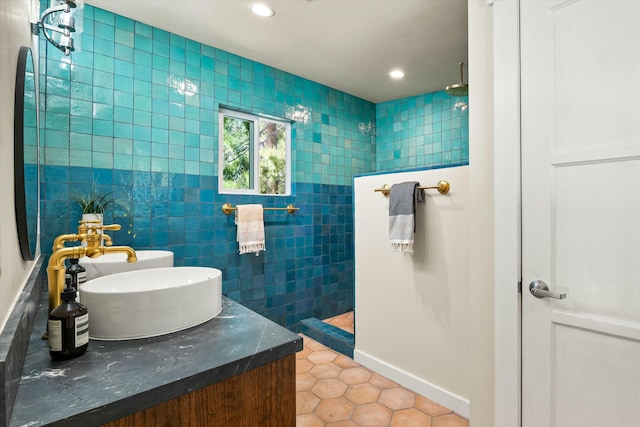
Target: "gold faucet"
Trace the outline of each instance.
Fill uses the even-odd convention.
[[[78,234],[64,234],[57,237],[54,241],[53,252],[49,260],[47,269],[49,300],[49,313],[61,303],[60,295],[65,285],[65,270],[66,272],[65,259],[78,258],[85,256],[96,258],[109,253],[127,253],[127,262],[137,262],[137,257],[135,251],[131,247],[125,246],[111,246],[112,242],[111,237],[98,232],[98,230],[110,230],[117,231],[122,227],[118,224],[108,225],[91,224],[95,221],[81,221],[78,230]],[[79,240],[85,242],[87,247],[81,246],[65,247],[64,242],[74,242]],[[106,248],[102,243],[103,238],[105,240]]]

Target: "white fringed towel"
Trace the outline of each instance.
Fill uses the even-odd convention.
[[[257,257],[261,251],[265,251],[265,239],[263,215],[263,206],[259,204],[250,204],[246,205],[236,205],[236,213],[235,222],[237,226],[237,240],[239,244],[239,254],[255,253]]]
[[[399,252],[406,254],[414,254],[414,248],[415,220],[416,203],[424,201],[424,190],[419,190],[419,182],[406,182],[398,184],[393,184],[390,190],[389,211],[389,239],[392,251]]]

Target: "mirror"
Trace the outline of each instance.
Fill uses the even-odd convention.
[[[22,46],[19,51],[17,67],[15,95],[14,130],[14,183],[16,223],[21,254],[24,260],[34,260],[37,244],[38,190],[38,141],[36,79],[32,54],[30,48]]]

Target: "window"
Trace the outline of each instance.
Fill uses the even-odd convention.
[[[290,159],[291,123],[271,118],[253,115],[225,109],[219,109],[219,192],[225,193],[284,195],[290,194]]]

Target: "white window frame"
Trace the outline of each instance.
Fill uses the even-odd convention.
[[[291,145],[292,141],[291,132],[291,122],[265,115],[258,115],[246,113],[224,108],[219,108],[218,121],[219,126],[218,133],[218,194],[247,194],[265,196],[287,196],[291,195]],[[224,163],[224,117],[226,116],[254,122],[252,140],[252,159],[251,164],[253,180],[253,189],[234,189],[224,188],[224,177],[223,173]],[[266,121],[275,122],[285,125],[285,137],[286,141],[285,154],[285,194],[264,194],[260,193],[259,184],[259,144],[254,142],[259,141],[260,121]]]

